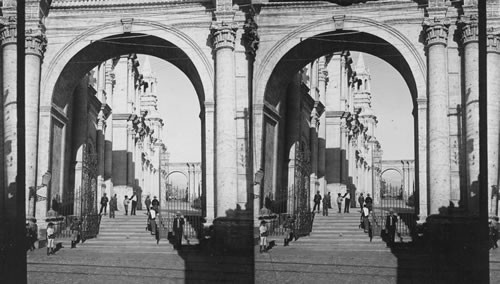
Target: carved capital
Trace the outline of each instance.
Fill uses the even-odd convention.
[[[1,45],[4,46],[8,44],[16,44],[17,38],[17,22],[15,17],[4,17],[0,18],[0,26],[1,24],[0,35]]]
[[[494,31],[489,31],[487,35],[487,52],[496,53],[500,53],[500,34],[496,33],[492,32]]]
[[[211,27],[213,48],[215,52],[216,50],[223,48],[229,48],[234,50],[236,34],[237,26],[234,22],[229,23],[221,22],[213,22]]]
[[[25,40],[26,44],[25,48],[26,50],[26,54],[34,55],[39,57],[42,58],[46,50],[47,42],[46,36],[45,35],[40,33],[41,34],[26,35]]]
[[[436,18],[432,19],[426,18],[422,24],[424,29],[425,35],[425,43],[427,47],[432,45],[437,44],[447,45],[448,36],[450,21],[446,18],[442,19]]]
[[[461,17],[457,23],[458,28],[460,29],[461,35],[461,40],[463,45],[465,45],[472,42],[478,42],[478,20],[477,15],[472,15],[468,16],[461,16]]]
[[[326,68],[321,68],[319,72],[319,76],[318,79],[320,81],[327,81],[328,79],[328,72]]]
[[[254,20],[253,16],[249,16],[246,21],[243,28],[244,28],[243,40],[245,44],[247,54],[253,57],[255,57],[256,51],[258,48],[260,37],[259,39],[258,30],[258,26]]]

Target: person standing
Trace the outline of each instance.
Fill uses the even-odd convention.
[[[47,233],[47,255],[53,254],[55,253],[54,250],[55,237],[54,224],[51,222],[49,222],[48,225],[46,233]]]
[[[373,199],[371,198],[369,193],[368,193],[364,201],[366,203],[367,207],[370,211],[373,211]]]
[[[395,240],[396,226],[398,219],[396,214],[394,214],[394,212],[392,208],[391,208],[386,218],[386,224],[385,224],[388,236],[387,246],[391,246],[393,245]]]
[[[147,210],[147,213],[148,215],[151,207],[151,202],[150,195],[147,195],[147,196],[144,202]]]
[[[78,239],[81,233],[81,222],[79,218],[75,216],[70,227],[72,233],[71,242],[71,248],[76,248],[76,244],[78,243]],[[110,215],[111,213],[111,207],[110,209]]]
[[[363,228],[365,233],[367,233],[369,229],[369,222],[370,212],[366,206],[366,203],[363,208],[362,206],[362,214]]]
[[[180,212],[181,211],[177,211],[175,217],[173,221],[173,230],[175,239],[174,248],[174,249],[181,250],[183,231],[183,227],[185,223],[184,219]]]
[[[350,196],[350,192],[348,189],[347,191],[344,195],[343,198],[345,198],[345,204],[344,213],[349,213],[350,204],[351,194]]]
[[[358,200],[361,210],[362,211],[364,207],[364,205],[363,207],[365,199],[362,192],[361,194],[360,192],[359,198],[358,196]]]
[[[157,214],[159,211],[159,205],[160,205],[159,201],[155,195],[151,203],[152,207],[156,212]]]
[[[104,208],[104,215],[107,215],[107,205],[109,200],[107,196],[106,197],[106,193],[103,193],[103,197],[102,195],[100,203],[101,204],[100,213],[98,214],[102,214]]]
[[[110,212],[109,217],[111,218],[115,218],[115,212],[117,209],[117,196],[115,193],[114,196],[111,198],[109,203],[110,207]]]
[[[259,227],[260,245],[260,253],[265,252],[267,249],[267,242],[268,230],[266,225],[266,221],[262,220]]]
[[[38,239],[38,228],[36,223],[36,219],[33,219],[29,221],[27,225],[27,231],[28,235],[29,247],[28,247],[32,252],[35,248],[35,243]]]
[[[343,199],[341,195],[341,193],[338,193],[337,201],[338,207],[338,213],[342,213],[341,210]]]
[[[138,200],[137,196],[135,191],[133,191],[133,195],[130,198],[130,199],[132,203],[131,212],[130,210],[131,214],[129,215],[136,215],[137,200]]]
[[[130,199],[129,201],[127,194],[126,196],[125,194],[123,203],[125,210],[125,215],[128,215],[128,208],[130,201]]]
[[[323,197],[323,216],[328,216],[328,210],[329,206],[328,205],[328,200],[326,196],[324,199]]]
[[[325,198],[327,199],[328,209],[332,209],[331,198],[331,194],[329,191],[327,195]]]
[[[148,218],[149,226],[151,233],[151,235],[156,235],[157,228],[156,225],[156,211],[152,209],[154,208],[152,206],[148,212]]]
[[[290,241],[293,239],[294,235],[294,223],[295,221],[293,217],[289,215],[288,214],[287,218],[284,223],[283,226],[285,230],[284,246],[288,246]]]
[[[313,213],[316,209],[317,206],[317,213],[319,213],[320,207],[320,203],[322,198],[320,194],[320,190],[319,192],[318,190],[314,197],[313,202],[314,200],[314,206],[312,211]]]

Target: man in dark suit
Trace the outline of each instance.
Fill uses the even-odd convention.
[[[398,219],[396,213],[395,215],[393,209],[390,209],[389,213],[386,218],[386,223],[385,225],[387,233],[387,238],[388,236],[387,242],[387,246],[392,246],[394,243],[395,236],[396,230],[396,226]]]
[[[183,231],[183,227],[185,223],[184,219],[180,212],[181,211],[177,211],[175,217],[173,221],[173,229],[175,240],[174,247],[175,249],[180,250],[181,248]]]

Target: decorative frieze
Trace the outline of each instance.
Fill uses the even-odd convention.
[[[436,44],[440,44],[447,45],[450,21],[446,18],[442,19],[436,18],[431,19],[427,17],[422,24],[424,29],[425,35],[425,43],[427,47]]]
[[[216,50],[223,48],[229,48],[234,50],[236,34],[237,26],[234,22],[230,23],[220,22],[213,22],[211,27],[213,48],[215,52]]]
[[[460,30],[461,34],[460,34],[463,45],[465,45],[472,42],[478,42],[478,22],[477,15],[472,15],[468,16],[462,16],[458,22],[457,21],[457,25]]]

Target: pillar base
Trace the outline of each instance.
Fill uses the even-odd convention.
[[[481,236],[479,222],[479,217],[470,215],[459,209],[455,209],[443,214],[429,216],[423,224],[424,232],[423,244],[425,244],[426,251],[430,254],[432,262],[432,277],[440,282],[471,283],[476,281],[478,274],[481,270],[481,260],[484,256],[482,255],[485,251],[488,258],[488,248],[481,247],[482,244],[488,244],[487,240],[488,236]]]
[[[216,254],[237,254],[251,257],[253,254],[254,241],[253,237],[254,233],[254,222],[253,218],[244,218],[248,216],[238,216],[234,217],[218,217],[213,221],[215,232],[215,238]]]

